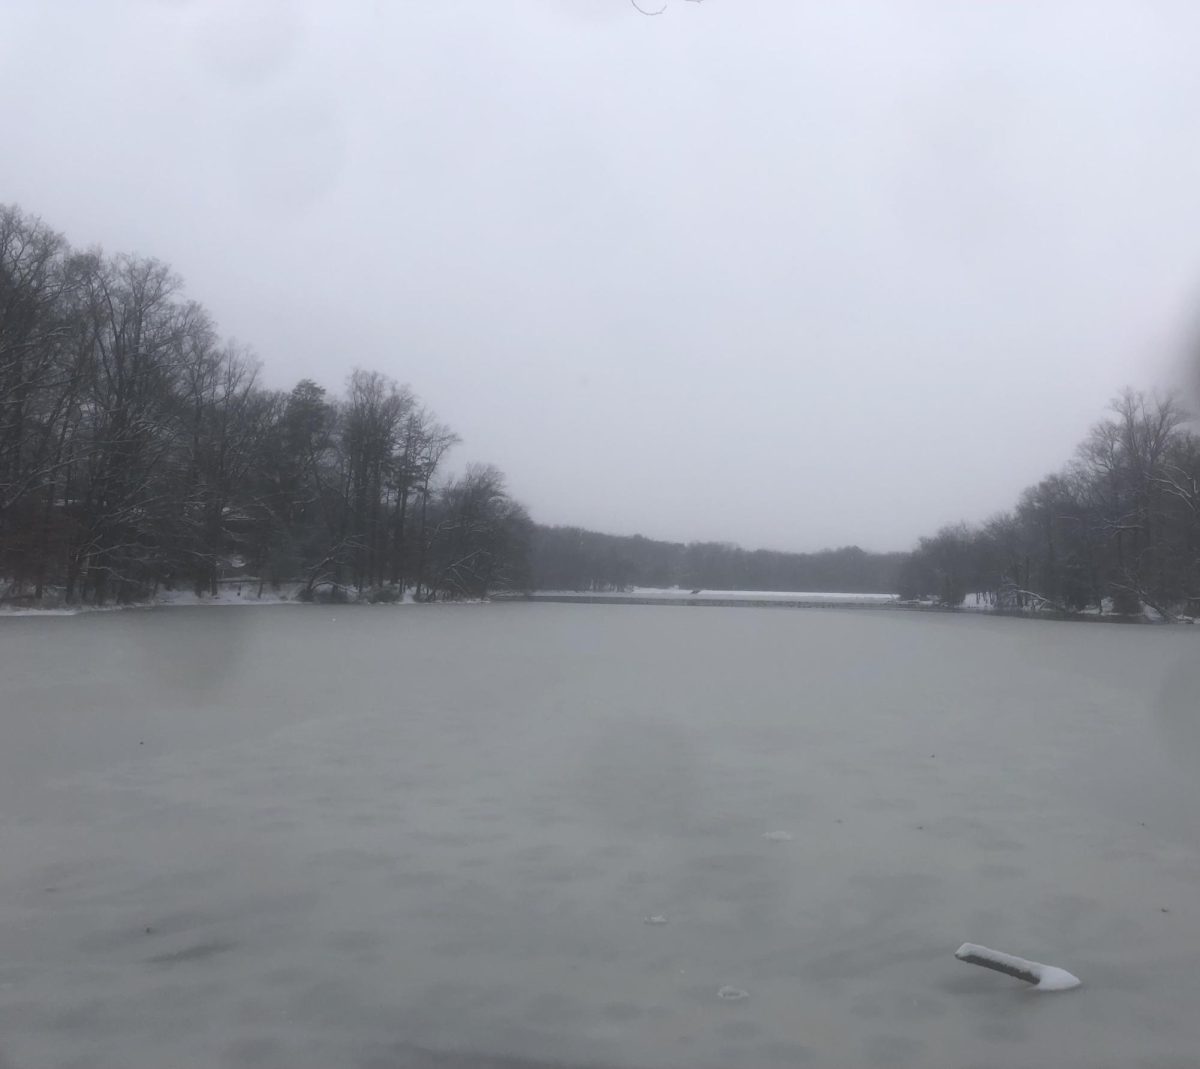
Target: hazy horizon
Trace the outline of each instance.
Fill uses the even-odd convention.
[[[228,333],[255,349],[272,388],[309,376],[336,393],[355,365],[405,381],[464,438],[453,462],[494,461],[538,521],[672,541],[720,541],[803,552],[848,545],[901,551],[948,521],[978,521],[1012,505],[1021,489],[1061,465],[1122,386],[1167,387],[1200,298],[1198,119],[1191,106],[1200,82],[1190,45],[1200,28],[1200,9],[1180,2],[957,6],[912,2],[833,5],[762,0],[673,1],[661,18],[642,17],[624,0],[429,5],[151,2],[69,8],[9,0],[0,57],[0,88],[9,99],[0,198],[41,217],[74,243],[161,258]]]

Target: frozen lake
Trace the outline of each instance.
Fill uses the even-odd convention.
[[[1088,1067],[1183,1069],[1200,1057],[1200,680],[1197,630],[1052,623],[894,612],[523,604],[481,606],[202,608],[0,620],[0,1064],[6,1069],[311,1069],[512,1064],[504,1059],[638,1067]],[[1048,995],[953,959],[965,939],[1065,967],[1084,979],[1080,990]],[[749,992],[742,1001],[717,998],[723,985]]]

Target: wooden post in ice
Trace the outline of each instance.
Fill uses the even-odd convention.
[[[1001,972],[1031,984],[1038,990],[1064,990],[1078,986],[1081,982],[1079,978],[1065,970],[1000,952],[976,944],[964,943],[954,954],[959,960]]]

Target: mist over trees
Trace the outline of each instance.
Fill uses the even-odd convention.
[[[419,599],[484,595],[495,588],[528,586],[529,517],[508,495],[500,471],[476,464],[456,478],[444,479],[444,458],[459,439],[409,389],[374,371],[354,370],[340,398],[307,379],[285,392],[264,388],[252,353],[221,338],[207,310],[183,295],[179,278],[157,260],[73,250],[62,237],[15,207],[0,207],[0,577],[0,598],[41,598],[54,588],[69,602],[138,599],[164,587],[215,593],[221,575],[244,573],[267,583],[302,580],[306,594],[351,589],[387,600],[409,588]]]
[[[653,540],[640,536],[616,536],[570,527],[535,527],[531,550],[533,579],[536,588],[578,591],[615,591],[637,586],[749,590],[833,591],[851,593],[895,592],[906,553],[869,553],[855,546],[806,554],[763,550],[747,550],[728,543],[677,543]]]
[[[1120,613],[1138,613],[1145,604],[1167,618],[1200,610],[1200,438],[1189,425],[1190,417],[1174,397],[1154,398],[1131,390],[1121,394],[1079,448],[1068,467],[1025,490],[1015,508],[979,526],[953,525],[921,540],[901,571],[900,592],[907,597],[930,595],[949,605],[959,605],[968,592],[986,592],[988,602],[1002,608],[1076,611],[1103,608]]]

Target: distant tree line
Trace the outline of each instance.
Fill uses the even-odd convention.
[[[376,371],[354,370],[340,397],[305,379],[286,392],[263,387],[252,354],[220,336],[206,309],[183,296],[178,278],[157,260],[73,250],[61,236],[15,207],[0,207],[0,600],[60,596],[69,602],[136,601],[163,587],[213,593],[230,574],[256,578],[261,585],[299,581],[303,596],[350,596],[389,601],[409,591],[420,600],[483,596],[500,589],[616,590],[639,586],[721,589],[892,592],[958,606],[971,591],[998,607],[1137,612],[1147,605],[1166,617],[1200,611],[1200,442],[1179,402],[1126,391],[1081,445],[1072,464],[1025,491],[1016,507],[980,526],[954,525],[923,539],[911,554],[874,554],[852,547],[805,554],[746,550],[724,543],[674,543],[533,524],[493,466],[473,465],[448,478],[444,460],[459,440],[409,390]]]
[[[220,576],[239,572],[269,583],[300,580],[307,596],[354,591],[386,600],[410,589],[421,599],[482,595],[501,587],[528,587],[529,516],[506,492],[502,474],[491,466],[469,466],[458,478],[443,478],[444,458],[458,440],[409,390],[375,371],[354,370],[340,398],[307,379],[287,392],[263,388],[257,362],[245,349],[221,339],[206,309],[182,295],[179,278],[157,260],[76,251],[57,233],[15,207],[0,207],[0,598],[43,598],[53,590],[70,603],[137,600],[163,586],[215,593]]]
[[[969,592],[984,593],[986,602],[999,608],[1060,610],[1067,612],[1101,609],[1133,615],[1147,605],[1166,618],[1200,610],[1200,440],[1189,425],[1189,416],[1175,398],[1152,398],[1129,389],[1112,403],[1108,416],[1094,427],[1068,467],[1024,491],[1016,507],[980,526],[954,525],[922,539],[901,570],[900,593],[911,598],[931,596],[948,605],[960,605]]]
[[[615,536],[572,527],[536,526],[533,533],[531,551],[533,582],[537,588],[578,591],[617,591],[639,586],[753,590],[868,592],[895,592],[907,553],[869,553],[855,546],[806,554],[745,549],[726,543],[678,543],[652,540],[641,536]]]

